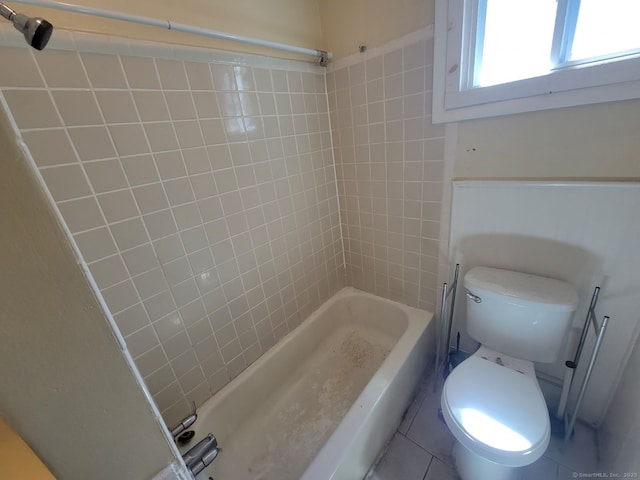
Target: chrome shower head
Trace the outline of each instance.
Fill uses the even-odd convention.
[[[26,15],[17,13],[3,3],[0,3],[0,15],[5,18],[11,21],[16,29],[24,34],[25,39],[29,45],[38,50],[44,49],[48,42],[53,31],[53,27],[51,23],[39,17],[27,17]]]

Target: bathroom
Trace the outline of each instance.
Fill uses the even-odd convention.
[[[25,54],[23,39],[14,30],[2,29],[2,56],[13,69],[3,69],[1,89],[10,111],[120,331],[150,393],[139,391],[125,379],[128,409],[109,390],[109,382],[90,374],[93,367],[128,373],[122,358],[104,364],[91,352],[108,348],[114,339],[103,318],[92,349],[82,346],[82,319],[101,310],[85,291],[85,308],[56,298],[58,290],[47,287],[77,272],[77,260],[68,253],[29,250],[19,222],[33,220],[36,236],[44,236],[34,216],[11,214],[21,202],[48,201],[37,185],[17,182],[4,188],[3,213],[3,304],[14,305],[17,285],[33,285],[29,292],[22,291],[22,317],[31,317],[30,304],[50,302],[67,331],[38,331],[42,340],[30,350],[5,349],[3,377],[12,378],[12,395],[3,395],[2,412],[61,478],[81,478],[78,472],[94,470],[106,478],[150,478],[174,460],[144,399],[149,393],[168,425],[188,413],[192,399],[199,405],[285,336],[334,293],[347,285],[434,312],[440,284],[450,276],[451,180],[639,181],[640,168],[637,160],[639,101],[634,99],[440,124],[431,123],[434,1],[375,2],[318,0],[266,2],[182,2],[179,7],[141,2],[92,2],[85,5],[330,51],[334,57],[327,68],[292,61],[309,59],[259,48],[36,7],[12,5],[26,14],[45,17],[57,27],[53,38],[67,47]],[[634,471],[633,457],[638,441],[637,381],[632,373],[638,364],[637,331],[630,331],[624,344],[606,346],[622,379],[599,426],[602,471]],[[90,438],[122,461],[116,467],[93,455],[76,455],[87,448],[78,438]],[[201,75],[201,57],[188,47],[204,47],[223,68],[213,70],[212,82]],[[63,377],[63,371],[82,378],[83,394],[78,397],[62,378],[54,386],[43,378]],[[619,232],[634,217],[622,204],[614,213],[602,212],[593,221],[620,216]],[[65,349],[78,350],[64,370],[45,370]],[[105,429],[111,415],[138,427],[135,432]],[[48,399],[52,388],[69,407],[65,418]],[[612,280],[624,278],[631,293],[639,281],[625,272],[607,271]],[[215,94],[217,113],[196,110]],[[37,261],[62,269],[47,279]],[[214,136],[224,128],[240,136],[222,141]],[[16,144],[10,127],[3,129],[3,144]],[[603,249],[617,249],[619,241],[593,243]],[[209,137],[188,127],[208,123]],[[577,237],[593,231],[578,224]],[[370,155],[371,165],[360,165],[361,155]],[[56,440],[63,432],[67,444],[63,449]],[[175,152],[181,152],[183,161],[175,168]],[[248,156],[254,161],[252,170],[241,159]],[[202,218],[203,204],[213,216]],[[637,313],[625,320],[633,328]],[[2,336],[15,345],[25,341]],[[199,248],[204,237],[211,248]]]

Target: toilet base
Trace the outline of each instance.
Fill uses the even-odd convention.
[[[452,455],[454,465],[458,474],[462,480],[515,480],[517,477],[518,469],[513,467],[509,467],[492,462],[478,455],[456,441],[454,445]]]

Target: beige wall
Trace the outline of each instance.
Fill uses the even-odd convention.
[[[89,8],[101,9],[181,23],[229,33],[310,48],[322,48],[323,44],[317,0],[187,0],[168,2],[160,2],[152,0],[84,0],[76,3]],[[31,6],[13,5],[15,9],[21,12],[46,18],[57,28],[121,36],[129,38],[211,47],[224,50],[257,53],[284,58],[305,58],[296,55],[242,44],[180,33],[129,23]]]
[[[344,57],[358,52],[358,46],[364,44],[369,48],[376,47],[432,24],[434,16],[433,0],[318,0],[326,49],[334,53],[336,59]]]
[[[637,454],[640,449],[640,410],[638,406],[638,397],[640,390],[640,376],[638,372],[640,365],[640,344],[636,344],[625,370],[618,389],[610,406],[601,428],[600,437],[600,449],[602,470],[612,472],[640,472],[640,459]]]
[[[459,122],[455,159],[454,176],[461,178],[640,178],[640,162],[638,158],[640,114],[640,100],[583,106],[470,121]],[[322,23],[326,46],[339,58],[356,53],[359,44],[363,43],[370,47],[379,46],[434,22],[434,0],[404,0],[396,2],[381,0],[319,0]]]
[[[2,266],[0,285],[0,375],[2,382],[0,398],[0,413],[29,444],[58,479],[126,479],[137,480],[150,478],[175,459],[161,430],[114,337],[113,333],[84,276],[43,192],[22,153],[18,149],[5,114],[0,112],[0,258]]]
[[[640,178],[640,100],[634,100],[566,108],[487,119],[460,122],[458,129],[455,176],[459,178],[596,178]]]

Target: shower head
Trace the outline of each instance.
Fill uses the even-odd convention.
[[[53,31],[53,27],[51,23],[39,17],[27,17],[26,15],[17,13],[3,3],[0,3],[0,15],[13,23],[14,27],[24,35],[25,39],[29,45],[38,50],[44,49],[48,42]]]

